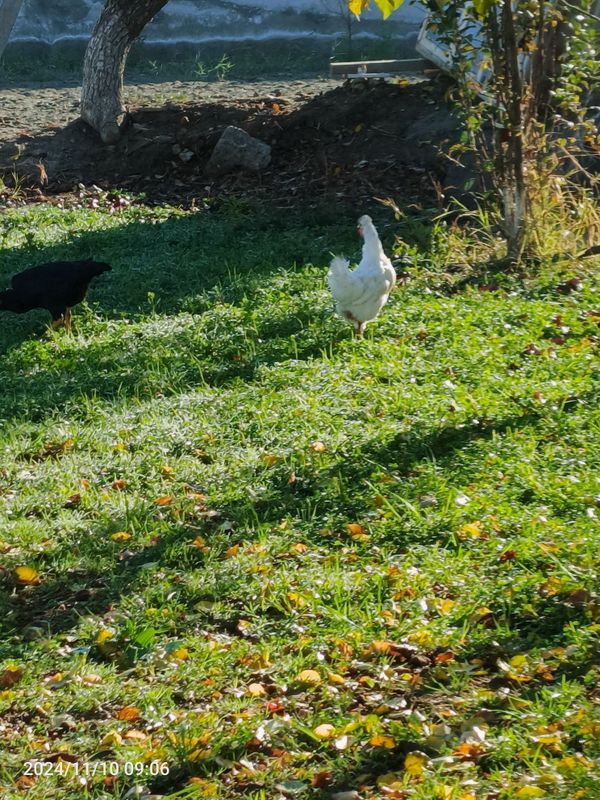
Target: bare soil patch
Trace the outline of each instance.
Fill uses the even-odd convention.
[[[315,205],[324,201],[351,202],[374,197],[416,198],[433,197],[435,181],[442,178],[447,165],[440,157],[440,145],[454,130],[438,86],[430,82],[396,84],[368,81],[340,84],[330,81],[291,81],[279,83],[190,85],[184,83],[130,87],[130,123],[118,145],[105,146],[94,131],[79,119],[70,119],[77,114],[76,89],[20,90],[31,94],[17,131],[14,125],[4,129],[0,151],[0,166],[8,183],[16,170],[22,183],[41,199],[73,191],[80,184],[144,193],[149,201],[190,204],[208,196],[243,195],[285,206],[301,201]],[[272,163],[260,173],[237,172],[217,179],[206,177],[205,166],[218,139],[226,125],[235,125],[272,146]],[[6,90],[0,94],[6,110],[6,95],[15,96]]]

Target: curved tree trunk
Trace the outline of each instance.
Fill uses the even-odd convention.
[[[144,27],[165,4],[168,0],[106,0],[105,6],[93,32],[84,57],[81,105],[81,118],[98,132],[105,143],[114,143],[119,139],[126,117],[126,111],[122,95],[124,66],[132,43],[140,34]]]
[[[24,0],[4,0],[0,6],[0,56],[2,55],[10,37],[11,32]]]

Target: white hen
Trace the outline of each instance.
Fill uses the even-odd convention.
[[[336,304],[337,313],[352,323],[356,335],[361,337],[367,322],[375,319],[387,301],[396,280],[396,273],[389,259],[384,252],[377,232],[370,217],[365,214],[358,219],[358,232],[364,239],[361,262],[353,272],[348,269],[349,263],[346,259],[336,256],[331,262],[327,278],[329,286]]]

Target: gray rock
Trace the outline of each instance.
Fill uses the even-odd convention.
[[[234,126],[228,126],[223,133],[217,143],[206,167],[207,174],[216,176],[224,174],[238,168],[256,171],[263,169],[271,162],[271,147],[265,143],[252,137],[241,129]]]

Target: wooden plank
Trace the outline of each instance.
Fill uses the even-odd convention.
[[[389,73],[394,74],[406,72],[418,72],[423,70],[429,63],[425,59],[419,58],[413,59],[402,59],[367,61],[339,62],[330,62],[330,77],[347,77],[350,75],[365,75],[370,76],[376,73]]]

